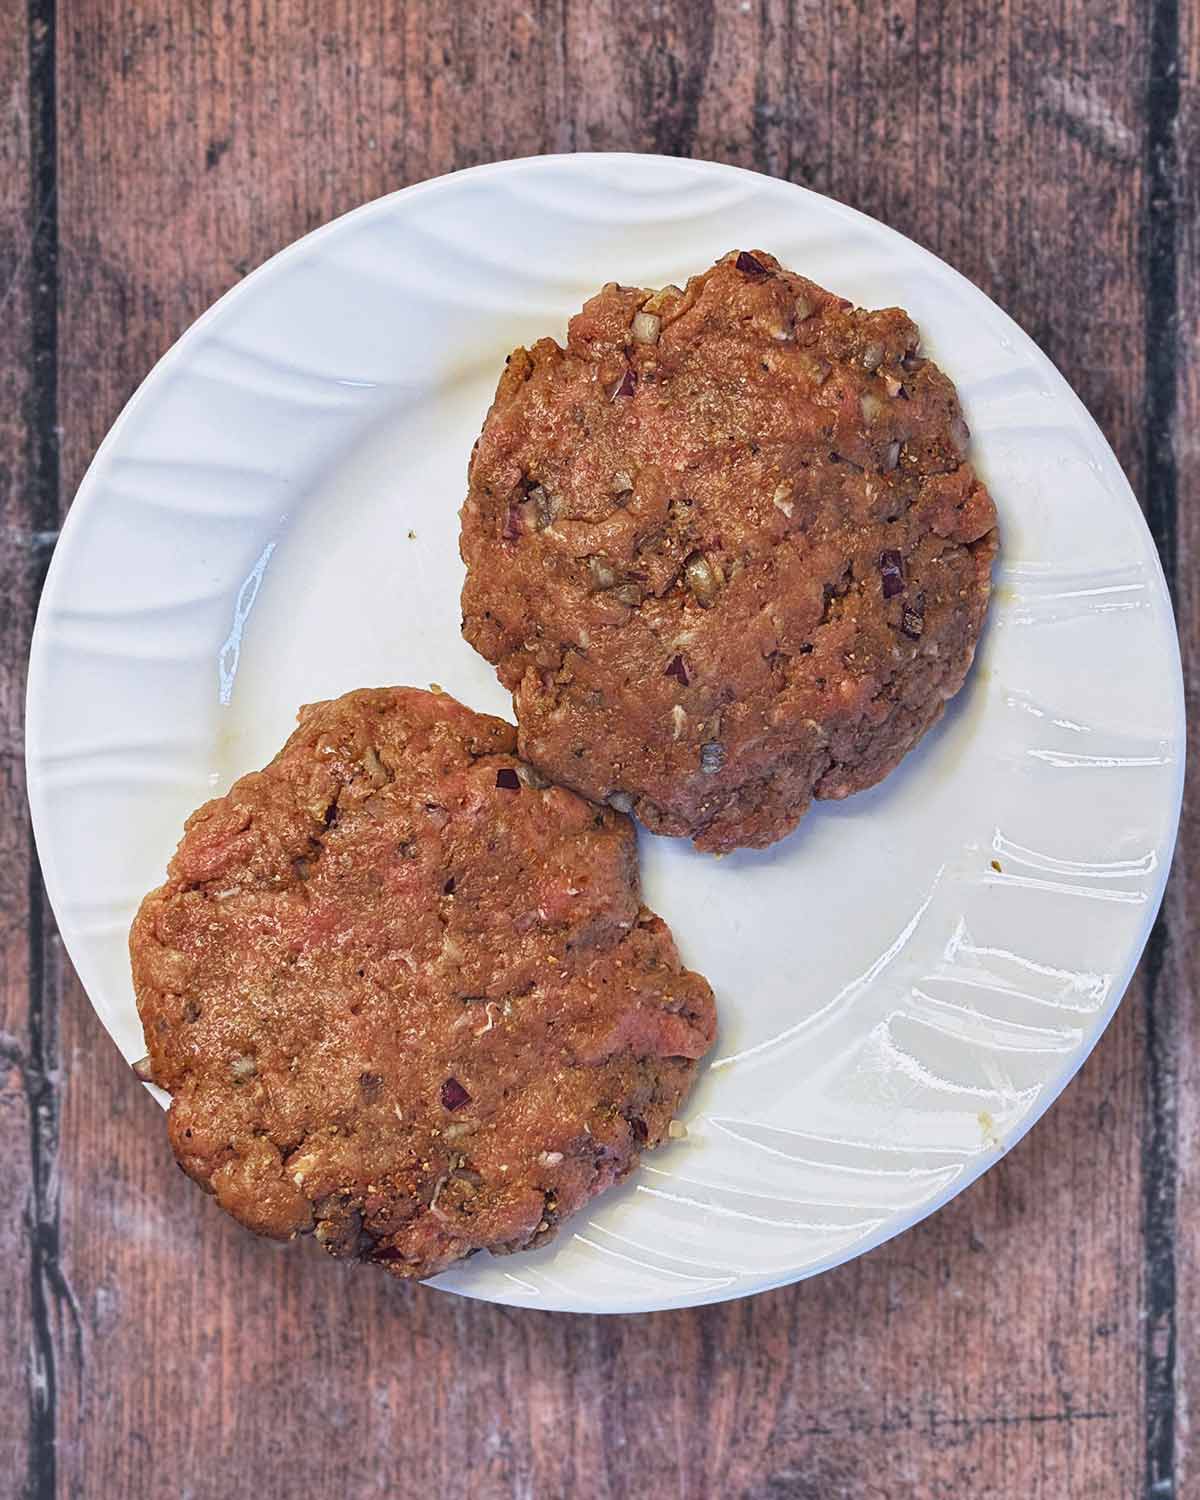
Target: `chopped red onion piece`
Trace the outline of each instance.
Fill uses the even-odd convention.
[[[882,471],[886,473],[894,471],[898,466],[901,447],[900,440],[893,440],[885,451],[882,464]]]
[[[664,670],[664,675],[674,677],[685,687],[689,685],[690,679],[687,667],[682,655],[677,654],[673,657]]]
[[[456,878],[452,876],[445,881],[443,889],[443,894],[447,896],[454,895],[456,888]]]
[[[920,639],[923,633],[924,625],[924,617],[925,597],[923,593],[918,593],[911,602],[907,602],[903,607],[900,628],[901,632],[907,637],[914,640]]]
[[[768,269],[750,253],[743,251],[738,254],[735,263],[736,269],[745,274],[754,277],[766,277],[769,273]]]
[[[502,529],[502,538],[510,541],[518,539],[521,535],[541,528],[548,520],[549,502],[544,490],[535,486],[522,501],[509,504]]]
[[[629,1120],[631,1132],[637,1145],[643,1145],[648,1138],[648,1127],[644,1119],[640,1117],[634,1117]]]
[[[620,397],[633,397],[636,388],[637,378],[635,373],[631,368],[627,368],[621,378],[612,389],[609,399],[613,401]]]
[[[520,791],[520,779],[516,770],[509,767],[503,767],[496,772],[495,784],[497,788],[515,791]]]
[[[462,1084],[454,1077],[450,1077],[443,1084],[441,1088],[441,1101],[444,1108],[452,1112],[471,1102],[471,1096]]]
[[[898,550],[889,549],[881,553],[879,564],[884,598],[891,598],[905,591],[902,557]]]
[[[875,372],[883,360],[885,351],[882,342],[873,341],[863,350],[862,361],[863,367],[869,372]]]
[[[131,1063],[131,1068],[137,1078],[144,1082],[153,1082],[153,1074],[150,1059],[148,1055]]]

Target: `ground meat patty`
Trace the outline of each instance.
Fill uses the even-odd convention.
[[[707,851],[766,846],[795,827],[813,797],[841,797],[879,782],[930,727],[965,679],[985,615],[996,539],[994,504],[965,459],[969,437],[951,381],[918,352],[919,331],[902,310],[864,311],[781,267],[769,254],[734,252],[687,286],[654,293],[609,284],[571,320],[566,350],[548,338],[511,354],[471,462],[462,527],[464,633],[514,693],[522,755],[555,780],[634,812],[655,832],[690,836]]]
[[[378,1262],[400,1277],[428,1277],[476,1250],[513,1251],[545,1243],[561,1219],[624,1175],[664,1137],[716,1028],[710,986],[681,966],[668,928],[639,902],[634,831],[627,818],[547,783],[516,756],[514,728],[438,694],[399,688],[361,691],[302,710],[299,727],[274,761],[192,815],[163,886],[145,899],[130,934],[133,972],[153,1080],[170,1093],[169,1136],[182,1168],[251,1230],[280,1239],[311,1231],[331,1254]]]

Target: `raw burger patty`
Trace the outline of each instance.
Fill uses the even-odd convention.
[[[438,694],[398,688],[361,691],[301,710],[299,727],[266,770],[246,776],[190,817],[164,886],[145,899],[131,932],[132,967],[153,1080],[172,1095],[168,1135],[182,1168],[251,1230],[280,1239],[311,1231],[331,1254],[376,1261],[400,1277],[427,1277],[481,1248],[509,1252],[546,1243],[562,1218],[625,1175],[664,1135],[716,1030],[712,993],[703,978],[682,968],[666,924],[639,904],[634,830],[627,818],[547,783],[516,757],[514,728]]]
[[[877,783],[937,720],[966,677],[985,615],[996,539],[994,503],[966,460],[968,434],[952,383],[918,351],[919,331],[902,310],[862,311],[757,251],[733,253],[687,285],[655,293],[609,284],[571,320],[565,350],[549,338],[511,354],[472,458],[462,524],[464,633],[514,693],[521,754],[554,780],[634,812],[655,832],[689,836],[706,851],[768,845],[793,829],[814,797],[839,798]]]

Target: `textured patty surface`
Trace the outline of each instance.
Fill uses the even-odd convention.
[[[881,780],[937,719],[968,671],[986,611],[996,539],[994,504],[965,458],[969,437],[951,381],[918,352],[919,331],[903,311],[858,309],[757,251],[732,253],[703,275],[657,294],[609,284],[571,320],[566,349],[547,338],[510,356],[471,462],[462,527],[464,633],[514,693],[522,755],[556,781],[635,812],[649,827],[717,852],[772,843],[796,825],[813,797],[841,797]]]
[[[682,969],[667,927],[639,903],[634,831],[627,818],[547,783],[516,757],[512,726],[471,712],[447,696],[400,688],[361,691],[302,710],[299,726],[275,760],[190,817],[164,886],[147,897],[131,930],[131,961],[153,1080],[170,1093],[169,1136],[181,1166],[247,1227],[275,1238],[313,1231],[330,1254],[374,1260],[401,1277],[425,1277],[480,1248],[507,1252],[545,1243],[562,1218],[621,1177],[664,1135],[716,1030],[712,993],[703,978]]]

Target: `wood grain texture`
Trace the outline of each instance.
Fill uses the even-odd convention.
[[[1188,4],[1179,12],[1177,46],[1164,45],[1155,85],[1162,114],[1157,133],[1157,215],[1169,226],[1173,253],[1161,263],[1175,268],[1175,281],[1161,286],[1162,311],[1148,339],[1164,341],[1167,353],[1154,399],[1149,403],[1148,440],[1167,467],[1160,478],[1163,503],[1158,525],[1165,554],[1173,556],[1176,612],[1183,647],[1189,723],[1194,726],[1200,706],[1200,515],[1195,502],[1200,493],[1200,94],[1200,7]],[[1151,1323],[1152,1353],[1162,1361],[1173,1388],[1171,1448],[1175,1494],[1184,1498],[1200,1491],[1200,1231],[1192,1206],[1200,1189],[1200,997],[1196,936],[1200,896],[1200,811],[1195,792],[1200,765],[1194,733],[1188,759],[1188,782],[1174,870],[1167,894],[1160,985],[1162,1008],[1172,1023],[1162,1041],[1173,1091],[1165,1125],[1174,1147],[1174,1250],[1163,1277],[1174,1287],[1174,1317]]]
[[[27,645],[32,588],[29,574],[30,520],[27,508],[31,386],[31,237],[35,210],[30,191],[28,47],[23,16],[10,48],[0,49],[0,95],[6,106],[0,125],[0,601],[0,903],[0,1136],[9,1146],[0,1157],[0,1201],[20,1207],[0,1217],[0,1263],[7,1268],[0,1285],[12,1310],[0,1326],[0,1466],[23,1474],[29,1452],[31,1384],[28,1367],[32,1345],[31,1240],[23,1214],[33,1206],[31,1104],[26,1067],[29,1059],[29,976],[28,967],[29,841],[23,810],[23,766],[21,748],[23,658]]]
[[[306,1247],[283,1251],[249,1239],[174,1171],[155,1107],[134,1085],[73,981],[54,989],[53,948],[24,938],[30,898],[24,847],[5,848],[3,969],[5,1124],[23,1144],[0,1169],[47,1235],[0,1231],[13,1278],[15,1402],[0,1403],[0,1432],[29,1495],[229,1496],[378,1495],[743,1497],[747,1500],[1051,1497],[1185,1496],[1199,1484],[1186,1413],[1194,1377],[1200,1233],[1180,1207],[1199,1173],[1190,885],[1177,877],[1161,932],[1119,1017],[1065,1098],[1008,1159],[931,1221],[839,1272],[740,1304],[631,1319],[574,1318],[481,1306],[339,1270]],[[5,581],[13,580],[3,656],[4,794],[17,796],[20,677],[35,569],[21,571],[51,481],[64,505],[107,426],[154,360],[217,294],[303,231],[382,192],[459,166],[537,151],[618,148],[703,155],[788,176],[871,212],[943,255],[1008,309],[1055,359],[1097,417],[1150,510],[1173,567],[1186,646],[1200,629],[1195,521],[1176,500],[1196,489],[1197,176],[1181,171],[1196,139],[1197,10],[1192,2],[913,0],[853,8],[825,0],[538,0],[246,0],[75,0],[59,8],[56,72],[28,78],[29,37],[0,63],[10,109],[0,129],[0,283],[13,299],[0,317]],[[20,258],[31,253],[46,146],[24,101],[45,106],[57,124],[57,300],[50,310]],[[53,1362],[56,1398],[41,1427],[31,1417],[28,1352],[41,1337]],[[30,1076],[30,975],[61,1028],[61,1060],[42,1020]],[[23,1077],[34,1076],[63,1120],[33,1131]],[[1175,57],[1178,88],[1153,76]]]
[[[46,982],[55,958],[41,922],[44,904],[25,807],[22,732],[26,657],[38,591],[56,531],[59,485],[55,403],[56,205],[54,190],[53,34],[32,6],[28,13],[4,14],[5,44],[0,53],[0,312],[0,1136],[5,1148],[0,1155],[0,1258],[5,1316],[0,1324],[0,1475],[16,1475],[45,1492],[53,1484],[58,1350],[70,1342],[70,1303],[59,1265],[56,1172],[61,1084],[57,1069],[57,1008]]]

